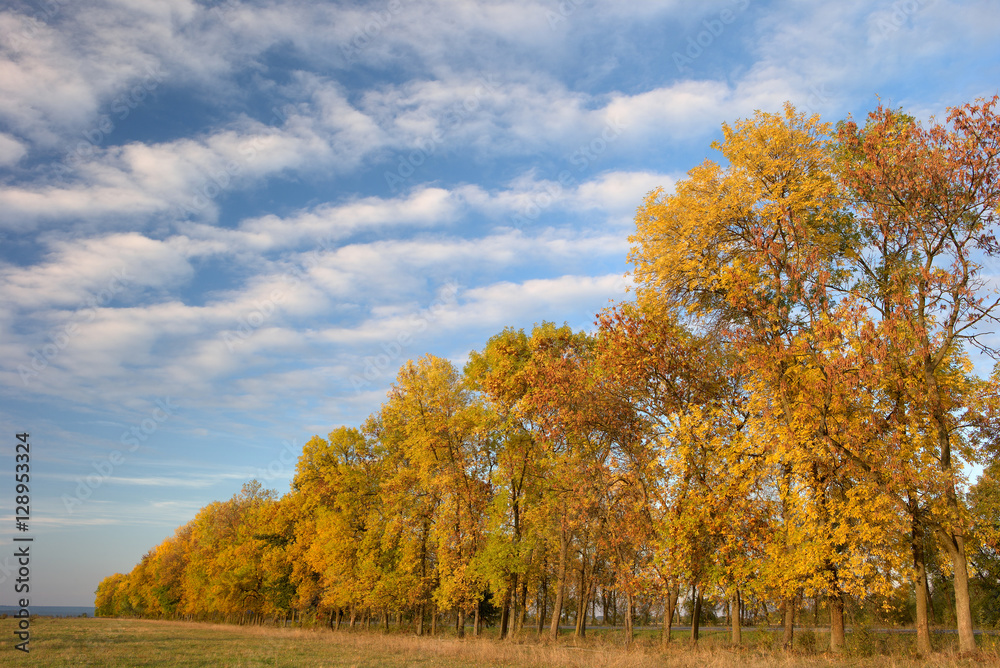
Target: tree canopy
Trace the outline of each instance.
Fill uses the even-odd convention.
[[[518,633],[533,619],[538,633],[558,634],[561,619],[575,618],[577,636],[596,620],[622,622],[630,640],[635,617],[660,618],[667,632],[686,604],[696,640],[701,617],[726,613],[738,644],[742,624],[772,616],[784,623],[786,644],[807,602],[830,623],[832,651],[843,649],[845,612],[915,622],[919,652],[931,652],[931,617],[956,625],[962,650],[974,649],[973,623],[996,624],[998,557],[996,435],[999,378],[977,376],[973,352],[992,354],[987,327],[998,320],[998,298],[986,269],[999,250],[993,233],[1000,204],[1000,123],[994,98],[950,110],[946,122],[923,125],[900,110],[878,107],[861,125],[849,118],[835,126],[787,107],[722,127],[721,161],[696,165],[672,192],[655,189],[638,208],[630,242],[636,298],[598,313],[592,333],[543,322],[529,331],[507,328],[471,354],[463,370],[432,354],[404,364],[379,411],[358,428],[341,427],[304,445],[290,491],[281,498],[252,481],[228,502],[211,504],[145,557],[130,574],[107,577],[96,590],[98,614],[244,620],[292,614],[326,615],[331,626],[403,618],[420,635],[451,614],[460,634],[497,612],[501,638]],[[966,479],[972,466],[988,466],[974,487]]]

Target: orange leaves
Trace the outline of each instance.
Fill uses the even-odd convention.
[[[942,489],[926,461],[935,458],[954,475],[951,450],[965,442],[958,421],[973,394],[960,344],[997,304],[976,295],[979,266],[972,251],[993,252],[992,226],[1000,200],[997,167],[1000,132],[992,101],[951,111],[949,132],[937,124],[926,131],[904,114],[879,108],[862,130],[850,121],[840,125],[835,144],[829,127],[786,106],[783,114],[762,114],[723,129],[723,140],[714,145],[726,159],[726,168],[710,162],[693,169],[671,195],[651,192],[637,214],[631,253],[643,312],[668,321],[683,316],[726,343],[730,366],[742,377],[748,423],[765,447],[767,465],[784,471],[789,483],[775,488],[783,509],[777,523],[800,534],[782,563],[812,563],[834,587],[847,587],[855,570],[863,582],[876,582],[865,550],[890,571],[902,547],[880,552],[871,546],[890,544],[906,490],[919,488],[940,499],[956,498]],[[693,408],[659,408],[671,443],[672,475],[694,481],[689,464],[726,456],[731,444],[712,432],[702,403]],[[865,497],[874,514],[855,513],[851,501],[860,489],[872,492]],[[634,362],[651,360],[631,353]],[[700,448],[709,457],[693,458]]]
[[[108,578],[98,589],[99,609],[146,614],[296,607],[419,610],[429,605],[471,612],[488,594],[505,607],[574,586],[583,605],[596,583],[635,597],[694,581],[698,589],[786,600],[797,592],[887,598],[909,572],[906,533],[950,535],[957,573],[961,573],[961,540],[972,521],[982,544],[995,546],[990,478],[977,487],[977,511],[969,514],[961,501],[962,467],[996,446],[1000,380],[979,381],[965,349],[1000,305],[984,291],[983,258],[999,251],[993,230],[1000,203],[1000,126],[995,99],[951,110],[947,124],[923,127],[901,112],[878,108],[861,128],[850,120],[832,128],[791,108],[723,126],[722,161],[696,165],[671,193],[653,190],[638,209],[631,244],[638,300],[601,312],[595,336],[544,322],[528,332],[508,327],[471,355],[463,373],[433,355],[404,364],[383,405],[360,429],[341,427],[304,445],[289,495],[279,501],[256,485],[203,509],[182,533],[147,556],[131,575]]]
[[[735,321],[746,317],[777,328],[796,300],[822,298],[824,290],[816,278],[828,276],[835,268],[830,266],[831,248],[837,241],[838,186],[832,176],[828,126],[786,107],[784,115],[758,113],[753,119],[723,128],[724,141],[715,145],[728,161],[727,169],[710,162],[692,170],[671,196],[653,192],[638,213],[629,259],[635,264],[640,302],[684,309],[704,317],[716,315]]]

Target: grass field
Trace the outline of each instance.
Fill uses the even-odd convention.
[[[769,632],[747,631],[747,645],[739,650],[726,647],[724,630],[709,628],[696,649],[679,636],[669,651],[663,652],[649,631],[630,648],[623,647],[619,634],[589,631],[586,641],[575,643],[568,636],[557,643],[540,643],[532,636],[501,642],[488,638],[459,640],[453,637],[418,638],[411,635],[263,627],[241,627],[193,623],[125,619],[37,618],[32,620],[30,654],[14,650],[14,619],[0,619],[0,666],[88,667],[133,668],[152,666],[313,667],[403,668],[413,666],[534,668],[539,667],[597,667],[620,668],[666,666],[684,668],[738,666],[742,668],[808,666],[851,666],[876,668],[929,666],[938,667],[1000,665],[1000,638],[979,638],[981,651],[974,656],[958,656],[946,647],[925,661],[912,656],[906,636],[849,638],[850,654],[835,658],[802,645],[790,652],[772,648],[775,638]],[[812,638],[819,644],[827,639],[818,633]],[[947,637],[937,639],[941,645],[948,645]]]

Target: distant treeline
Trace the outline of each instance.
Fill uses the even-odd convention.
[[[722,165],[707,161],[691,170],[671,194],[654,190],[638,210],[632,243],[636,299],[602,311],[593,334],[545,323],[528,332],[507,328],[471,355],[463,371],[432,355],[404,364],[384,404],[359,428],[341,427],[304,445],[290,492],[279,498],[254,480],[229,501],[213,503],[144,557],[131,573],[107,577],[97,589],[97,614],[248,621],[296,615],[354,627],[361,619],[433,632],[445,612],[460,634],[495,613],[501,639],[528,627],[556,636],[561,621],[572,619],[580,636],[596,616],[622,624],[629,639],[636,615],[669,627],[683,617],[694,623],[725,614],[738,644],[742,624],[769,618],[783,623],[790,644],[797,614],[830,625],[831,650],[843,649],[845,614],[916,626],[918,651],[931,651],[931,623],[955,625],[961,650],[974,649],[973,624],[995,625],[1000,615],[1000,469],[996,456],[1000,421],[1000,376],[977,377],[968,349],[993,352],[980,336],[997,320],[998,304],[985,269],[1000,251],[994,233],[1000,197],[1000,126],[995,99],[950,110],[947,123],[924,127],[905,113],[879,107],[861,127],[849,119],[833,127],[790,108],[723,127]],[[964,478],[971,464],[986,467],[974,487]]]

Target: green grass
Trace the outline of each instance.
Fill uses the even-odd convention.
[[[929,660],[918,660],[897,636],[877,638],[874,643],[867,641],[863,651],[836,658],[823,652],[828,636],[817,630],[813,648],[796,647],[791,653],[780,649],[780,634],[746,629],[742,648],[729,648],[727,630],[710,627],[703,630],[698,648],[691,648],[686,632],[674,632],[672,646],[665,652],[660,648],[658,632],[641,631],[632,646],[626,649],[620,632],[589,628],[586,639],[576,641],[568,634],[555,643],[537,641],[532,633],[502,643],[492,638],[458,640],[452,634],[420,638],[404,633],[356,632],[264,627],[243,627],[193,623],[125,619],[33,618],[30,655],[14,650],[16,620],[0,618],[0,666],[135,668],[151,666],[314,667],[400,668],[413,666],[533,668],[547,666],[629,668],[651,668],[655,666],[761,668],[802,666],[900,668],[1000,665],[997,639],[980,639],[982,651],[974,656],[960,657],[946,646]]]

